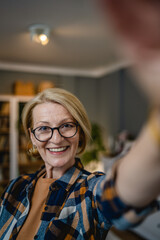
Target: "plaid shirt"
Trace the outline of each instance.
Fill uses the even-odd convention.
[[[37,232],[34,238],[40,240],[44,239],[49,240],[53,239],[64,240],[81,240],[85,239],[89,240],[100,239],[105,239],[108,231],[113,224],[122,229],[127,228],[134,225],[156,205],[152,204],[144,209],[134,209],[124,204],[118,197],[114,188],[114,183],[113,179],[107,180],[104,174],[99,172],[91,173],[83,169],[83,167],[79,159],[76,159],[76,164],[70,169],[59,179],[50,185],[48,194],[41,217],[41,223]],[[0,219],[0,240],[16,239],[18,233],[26,218],[30,208],[30,202],[37,179],[46,171],[44,166],[34,174],[24,175],[12,181],[1,198]]]

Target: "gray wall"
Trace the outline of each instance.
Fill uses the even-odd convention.
[[[94,79],[96,78],[73,77],[44,74],[37,74],[17,72],[7,71],[0,71],[0,94],[13,94],[13,87],[15,81],[20,80],[25,82],[32,81],[37,88],[39,82],[47,80],[54,82],[57,87],[62,87],[70,91],[76,95],[80,99],[84,105],[88,113],[89,117],[91,121],[99,123],[102,127],[106,135],[115,135],[122,130],[126,129],[132,133],[132,134],[137,135],[146,117],[148,105],[147,101],[143,95],[137,87],[132,79],[131,75],[125,70],[121,70],[106,76],[102,78]]]

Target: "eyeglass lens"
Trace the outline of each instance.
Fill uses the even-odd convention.
[[[69,123],[65,123],[59,126],[60,127],[53,128],[46,126],[42,126],[37,128],[31,131],[34,133],[34,134],[37,140],[42,141],[46,141],[50,139],[54,133],[54,130],[58,130],[59,134],[63,137],[69,138],[74,136],[76,134],[77,130],[77,125],[76,123],[68,122]]]

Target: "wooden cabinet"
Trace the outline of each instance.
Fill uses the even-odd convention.
[[[22,125],[21,120],[21,116],[22,110],[25,104],[28,100],[32,98],[32,96],[28,97],[29,96],[19,96],[1,95],[0,98],[0,196],[4,190],[4,189],[11,179],[15,178],[20,175],[25,173],[29,173],[33,172],[39,168],[43,163],[42,161],[31,158],[27,153],[27,149],[28,141],[25,136]]]

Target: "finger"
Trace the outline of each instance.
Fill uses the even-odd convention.
[[[125,0],[101,0],[107,14],[111,20],[111,23],[118,33],[124,38],[131,42],[142,46],[146,48],[160,48],[160,13],[159,15],[160,9],[160,0],[129,0],[131,1]]]

